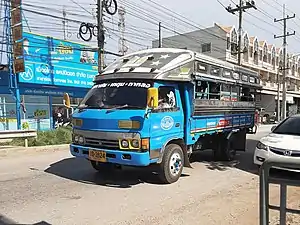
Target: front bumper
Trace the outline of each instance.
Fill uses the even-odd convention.
[[[108,163],[112,163],[116,164],[132,166],[148,166],[151,162],[149,152],[134,152],[115,150],[107,150],[88,147],[77,145],[71,144],[70,147],[70,151],[73,156],[78,157],[89,159],[89,150],[101,151],[105,151],[106,153],[106,159]]]
[[[276,154],[274,153],[268,150],[268,151],[256,148],[254,153],[254,157],[253,160],[254,164],[261,166],[263,163],[263,162],[272,157],[273,159],[276,158],[289,158],[291,159],[296,157],[283,156],[278,154]],[[296,172],[300,172],[300,170],[297,170],[289,168],[273,167],[271,168],[274,168],[284,170]],[[299,160],[300,162],[300,157]]]

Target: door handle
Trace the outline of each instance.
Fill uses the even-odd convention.
[[[176,127],[180,127],[180,123],[176,123],[175,126]]]

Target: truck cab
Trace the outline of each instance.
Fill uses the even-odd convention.
[[[209,99],[210,94],[207,90],[202,96],[207,95],[207,99],[196,99],[197,82],[210,82],[211,77],[197,74],[197,55],[193,52],[180,49],[150,49],[122,57],[108,67],[100,74],[95,77],[95,83],[75,110],[72,116],[73,132],[73,138],[70,148],[71,154],[76,157],[80,157],[88,159],[96,170],[104,173],[114,165],[119,165],[143,167],[153,165],[157,168],[159,176],[164,183],[172,183],[178,181],[184,166],[190,166],[189,157],[193,151],[208,148],[213,148],[216,156],[224,156],[223,147],[225,148],[227,159],[231,160],[234,156],[231,150],[244,149],[246,136],[246,132],[254,125],[254,116],[255,106],[248,102],[235,104],[230,101],[226,102],[219,99]],[[241,144],[234,149],[226,140],[242,138]],[[236,112],[235,116],[228,113],[230,108]],[[69,102],[67,94],[64,101]]]

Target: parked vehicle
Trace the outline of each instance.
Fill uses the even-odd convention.
[[[104,173],[114,167],[110,165],[123,165],[143,167],[154,165],[162,181],[166,183],[172,183],[177,181],[181,175],[184,166],[190,166],[189,157],[193,152],[199,150],[212,149],[216,160],[233,160],[237,151],[245,151],[246,133],[250,133],[254,126],[255,104],[254,97],[257,88],[261,88],[258,76],[256,72],[188,50],[159,48],[141,51],[130,54],[120,58],[110,65],[100,74],[95,77],[95,84],[87,94],[73,114],[73,143],[69,146],[72,156],[89,159],[93,167],[97,170]],[[68,94],[65,94],[65,105],[70,108]]]
[[[300,121],[300,115],[296,115],[289,117],[282,121],[277,125],[272,127],[270,134],[260,140],[257,144],[254,155],[254,164],[260,166],[266,160],[271,157],[274,158],[290,158],[300,157]],[[300,162],[300,158],[299,158],[299,162]]]

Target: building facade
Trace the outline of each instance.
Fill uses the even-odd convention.
[[[260,94],[258,94],[256,99],[258,108],[262,110],[263,116],[267,119],[276,115],[277,101],[277,93],[279,88],[280,92],[279,98],[280,102],[282,98],[282,70],[278,69],[283,67],[283,49],[258,38],[255,36],[250,36],[247,32],[243,32],[241,50],[241,62],[243,66],[256,71],[260,74],[261,83],[263,87]],[[233,63],[238,63],[238,30],[233,26],[226,27],[216,24],[214,26],[179,35],[172,36],[167,38],[163,38],[162,43],[162,47],[170,47],[187,49],[202,53],[207,55]],[[286,83],[287,89],[287,111],[288,115],[299,113],[300,107],[300,56],[288,52],[287,57]],[[158,39],[152,42],[152,47],[158,47]],[[279,87],[277,80],[279,78]]]

